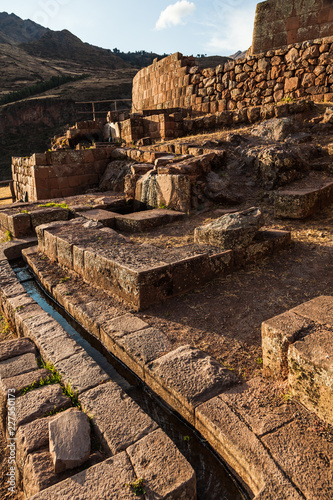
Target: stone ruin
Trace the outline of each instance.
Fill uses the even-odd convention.
[[[248,201],[244,193],[254,194],[249,188],[258,186],[275,205],[275,217],[304,219],[333,203],[333,181],[327,176],[313,175],[318,170],[330,172],[333,153],[332,143],[324,151],[309,143],[311,134],[297,130],[305,117],[318,134],[332,126],[333,52],[331,2],[264,2],[258,5],[252,55],[209,70],[196,67],[193,59],[176,53],[140,71],[134,79],[132,114],[108,113],[108,126],[117,124],[119,132],[116,143],[106,142],[104,120],[80,122],[54,141],[52,150],[25,158],[13,158],[13,177],[16,196],[22,202],[0,209],[0,227],[14,238],[0,254],[0,307],[22,339],[0,344],[0,373],[2,395],[11,386],[17,391],[18,433],[17,475],[27,497],[46,500],[57,496],[134,498],[123,486],[143,476],[150,491],[162,498],[196,499],[195,472],[164,432],[26,292],[8,262],[21,254],[49,294],[102,345],[128,367],[163,400],[199,431],[235,472],[256,500],[270,500],[331,498],[331,444],[322,449],[314,438],[312,452],[297,429],[303,409],[291,409],[286,401],[274,409],[265,396],[273,383],[284,385],[295,398],[325,422],[333,426],[331,340],[333,333],[333,297],[320,296],[262,323],[263,376],[239,385],[234,373],[200,350],[186,344],[176,348],[164,333],[137,314],[197,288],[218,276],[226,276],[289,247],[292,234],[267,228],[261,209]],[[166,224],[172,225],[216,205],[222,207],[215,211],[214,220],[193,227],[191,244],[167,248],[148,241],[152,231]],[[82,408],[93,420],[93,428],[105,455],[92,454],[90,430],[86,414],[73,407],[58,383],[21,394],[21,389],[50,376],[47,369],[37,369],[37,352],[62,375],[62,383],[70,383]],[[230,132],[225,139],[189,140],[186,136],[215,131]],[[241,196],[224,177],[236,171],[246,186]],[[309,470],[294,464],[294,448],[308,460],[315,483],[309,483]],[[236,128],[251,126],[251,137],[269,143],[262,150]],[[318,466],[318,456],[327,455],[327,469]],[[53,408],[66,412],[45,417]],[[144,236],[144,243],[135,240],[134,235]]]

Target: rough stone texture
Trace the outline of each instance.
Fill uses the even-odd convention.
[[[148,363],[160,357],[168,352],[172,349],[172,345],[164,334],[155,328],[146,328],[146,329],[123,335],[119,338],[115,337],[116,342],[114,345],[113,354],[122,361],[142,379],[144,380],[145,375],[144,366]]]
[[[263,441],[276,461],[278,462],[307,500],[331,500],[333,493],[333,464],[332,460],[333,452],[333,445],[332,443],[318,437],[310,428],[305,430],[300,431],[297,420],[263,437]]]
[[[150,171],[139,179],[136,185],[135,195],[135,199],[138,205],[142,204],[144,207],[151,208],[157,208],[164,206],[170,209],[183,212],[188,212],[191,207],[191,184],[187,175],[177,175],[165,174],[157,175],[156,171]]]
[[[326,325],[330,328],[333,328],[333,296],[321,296],[313,299],[298,306],[297,306],[289,311],[295,313],[298,315],[321,324]]]
[[[275,193],[274,208],[276,217],[298,219],[303,219],[312,215],[318,211],[333,203],[333,182],[326,182],[323,186],[316,188],[316,187],[290,190],[278,191]]]
[[[260,137],[264,137],[271,140],[280,141],[285,141],[286,137],[295,131],[295,125],[292,119],[287,117],[281,118],[275,118],[265,121],[254,128],[251,133],[252,135]]]
[[[183,346],[165,355],[149,364],[146,373],[146,379],[150,387],[190,422],[194,423],[194,411],[195,407],[220,393],[236,381],[234,374],[230,371],[224,368],[212,358],[203,352],[188,346]]]
[[[263,149],[257,156],[255,160],[255,165],[257,169],[257,178],[264,189],[271,190],[292,182],[305,176],[308,172],[308,166],[299,154],[299,150],[288,145],[271,146]]]
[[[126,452],[123,452],[72,477],[62,482],[43,491],[43,492],[32,497],[31,500],[52,500],[57,499],[62,500],[66,499],[85,500],[89,499],[108,500],[112,499],[123,500],[134,500],[136,497],[130,488],[124,487],[124,483],[129,484],[137,480]]]
[[[157,428],[157,424],[147,415],[143,412],[137,404],[128,396],[123,391],[118,385],[112,382],[109,382],[92,389],[86,392],[80,396],[80,401],[83,409],[88,415],[92,416],[96,431],[100,438],[104,448],[109,453],[114,454],[118,453],[151,432]]]
[[[124,192],[125,176],[131,172],[131,167],[136,164],[133,162],[121,160],[114,160],[108,164],[102,177],[99,184],[99,188],[101,191],[105,191]]]
[[[20,356],[14,357],[10,359],[0,362],[0,379],[7,379],[31,371],[38,369],[36,358],[34,353],[28,353]]]
[[[77,409],[73,409],[62,413],[56,418],[49,422],[49,441],[50,445],[49,450],[53,461],[55,473],[59,473],[68,469],[72,469],[81,465],[89,459],[91,446],[90,443],[90,424],[87,415]]]
[[[229,407],[219,396],[201,405],[196,410],[196,419],[195,424],[196,428],[208,441],[214,448],[245,482],[255,495],[255,498],[274,498],[274,500],[284,500],[288,499],[298,500],[302,498],[296,491],[273,461],[260,441],[256,436]],[[272,496],[263,496],[264,490],[275,493]]]
[[[92,388],[99,384],[108,381],[109,377],[91,357],[81,348],[81,352],[61,361],[57,362],[56,368],[62,376],[62,382],[66,384],[70,384],[72,389],[80,394],[82,392]]]
[[[248,382],[234,387],[220,395],[219,398],[226,403],[247,422],[252,430],[257,436],[261,436],[278,428],[294,419],[295,411],[295,407],[280,399],[276,396],[272,398],[274,404],[269,404],[266,399],[269,393],[272,393],[272,383],[265,380],[260,377],[256,377]]]
[[[171,210],[161,209],[155,209],[151,210],[132,213],[132,214],[117,216],[116,221],[116,225],[118,229],[123,231],[138,232],[148,230],[151,228],[163,225],[182,218],[186,215],[182,212],[179,212]]]
[[[145,482],[146,500],[153,500],[157,498],[175,500],[194,500],[197,498],[196,491],[196,478],[195,473],[190,465],[167,435],[160,429],[158,429],[128,448],[127,452],[129,456],[137,477],[144,478]]]
[[[204,226],[200,226],[195,229],[194,238],[196,244],[208,244],[225,249],[233,249],[248,246],[259,229],[260,227],[264,225],[264,220],[261,211],[257,208],[252,208],[242,212],[238,212],[226,215]]]
[[[324,328],[319,328],[309,335],[297,341],[289,348],[288,357],[289,376],[288,378],[289,386],[293,394],[305,407],[318,414],[320,418],[333,425],[333,330],[328,330]]]
[[[9,341],[0,342],[0,362],[13,357],[19,356],[24,354],[31,353],[38,354],[35,345],[28,339],[17,339]]]
[[[263,356],[263,366],[265,376],[270,376],[276,378],[286,378],[288,375],[288,363],[287,358],[289,346],[301,335],[306,333],[310,328],[312,324],[310,320],[302,317],[290,311],[272,318],[262,323],[261,329]]]
[[[28,455],[29,454],[39,449],[48,447],[49,441],[49,422],[59,415],[55,415],[37,419],[29,423],[20,426],[16,434],[16,441],[17,463],[19,469],[23,471],[24,464]]]
[[[66,478],[63,474],[57,475],[55,474],[51,456],[48,450],[38,450],[28,455],[23,467],[23,490],[27,498],[28,498],[42,491],[41,495],[43,495],[43,490]]]
[[[57,384],[49,385],[30,391],[26,394],[16,398],[15,404],[16,418],[16,426],[18,427],[38,418],[43,417],[49,412],[58,411],[71,406],[71,402],[69,398],[63,394],[61,387]]]
[[[51,374],[51,372],[45,369],[40,369],[14,376],[14,377],[2,379],[1,382],[1,391],[4,395],[8,393],[8,389],[15,389],[16,394],[22,389],[27,387],[35,382],[39,382],[42,380],[46,380]]]
[[[84,218],[99,222],[101,222],[104,226],[112,228],[114,228],[115,224],[115,220],[118,215],[118,214],[104,210],[98,209],[94,209],[96,210],[84,211],[86,212],[81,212],[81,214]]]

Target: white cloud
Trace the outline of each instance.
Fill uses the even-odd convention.
[[[253,24],[249,20],[253,15],[250,9],[248,9],[243,16],[239,16],[239,14],[234,12],[226,16],[225,20],[225,24],[219,32],[215,31],[211,36],[210,39],[206,45],[206,50],[210,53],[221,53],[225,55],[228,55],[237,51],[238,50],[247,50],[252,44]],[[221,31],[223,32],[223,36],[221,36]]]
[[[160,30],[181,24],[185,24],[184,23],[183,19],[191,14],[196,8],[195,4],[186,0],[180,0],[173,4],[169,5],[166,9],[162,11],[156,23],[155,28],[156,30]]]

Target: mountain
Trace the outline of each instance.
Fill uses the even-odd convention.
[[[0,15],[0,43],[8,43],[18,45],[16,44],[27,43],[37,40],[49,30],[41,26],[30,20],[23,20],[14,14],[9,14],[3,11]]]

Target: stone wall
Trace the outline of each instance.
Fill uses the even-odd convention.
[[[292,45],[251,56],[211,68],[202,69],[194,65],[193,59],[184,57],[178,52],[142,70],[135,76],[133,84],[133,111],[137,112],[152,109],[186,108],[192,115],[197,115],[280,102],[284,99],[291,100],[307,97],[318,101],[322,100],[329,101],[333,100],[333,37],[329,37]]]
[[[253,36],[252,53],[254,54],[284,46],[333,35],[333,0],[268,0],[257,5]]]
[[[103,173],[110,159],[111,152],[115,148],[111,146],[107,148],[80,150],[65,150],[53,151],[45,153],[37,153],[29,157],[24,158],[18,157],[12,159],[12,173],[16,198],[31,202],[34,201],[71,196],[83,193],[88,188],[98,184]]]
[[[146,137],[154,140],[157,139],[170,139],[175,137],[179,137],[183,135],[183,118],[181,113],[161,113],[159,114],[155,114],[148,116],[143,116],[140,114],[134,114],[128,119],[120,122],[121,138],[127,143],[135,142],[142,138]]]

